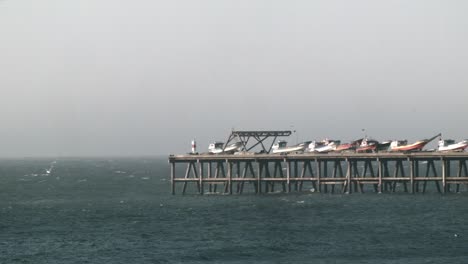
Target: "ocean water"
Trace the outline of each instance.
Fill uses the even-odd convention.
[[[77,159],[38,159],[0,160],[0,263],[468,263],[468,194],[463,187],[464,192],[443,195],[433,192],[412,195],[404,193],[384,194],[321,194],[308,192],[285,194],[193,195],[170,195],[169,166],[165,158],[100,159]]]

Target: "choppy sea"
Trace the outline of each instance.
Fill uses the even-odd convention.
[[[95,158],[71,159],[0,159],[0,263],[383,263],[468,263],[468,194],[465,187],[462,193],[439,194],[435,192],[414,195],[403,193],[330,194],[306,192],[286,194],[193,195],[170,195],[169,166],[166,158]]]

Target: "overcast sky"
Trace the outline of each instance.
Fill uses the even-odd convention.
[[[325,137],[349,140],[362,136],[362,128],[375,139],[421,139],[441,132],[447,137],[458,139],[468,138],[468,1],[374,1],[332,1],[328,0],[306,1],[225,1],[83,0],[75,1],[53,0],[0,0],[0,156],[163,155],[188,152],[192,138],[196,138],[200,151],[205,151],[210,141],[226,139],[232,127],[238,130],[267,129],[295,129],[299,140],[321,139]]]

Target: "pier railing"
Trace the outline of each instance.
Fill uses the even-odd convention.
[[[423,193],[427,190],[433,190],[441,193],[466,191],[468,187],[468,171],[467,167],[468,153],[463,152],[459,153],[419,152],[415,153],[370,153],[360,154],[356,153],[336,154],[291,154],[287,155],[267,154],[213,155],[172,155],[168,157],[171,169],[171,191],[174,195],[179,189],[183,195],[189,190],[200,194],[211,193],[241,194],[245,192],[252,192],[257,193],[302,191],[351,193],[356,192],[394,192]]]

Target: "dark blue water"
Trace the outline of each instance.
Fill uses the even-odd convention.
[[[377,194],[371,193],[346,195],[309,193],[254,195],[170,195],[169,167],[166,159],[61,159],[54,165],[50,174],[45,173],[53,160],[0,160],[0,263],[468,263],[468,193],[441,195],[434,192],[423,194]]]

